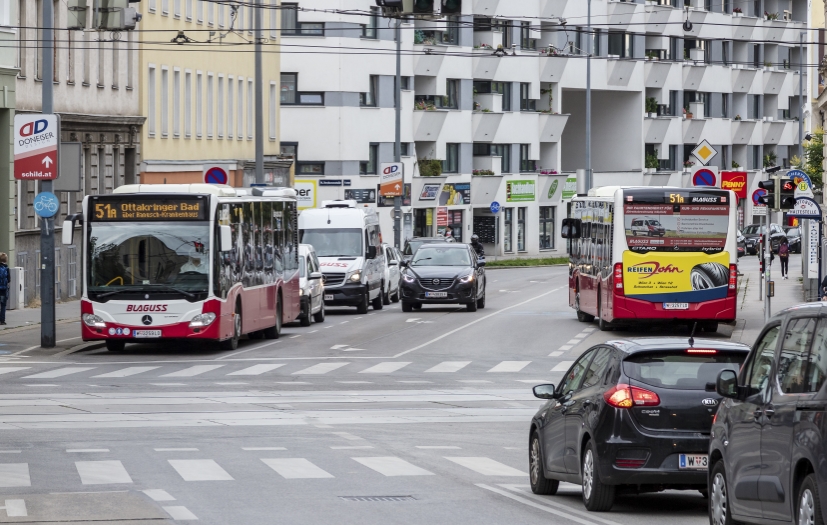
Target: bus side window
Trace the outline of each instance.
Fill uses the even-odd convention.
[[[272,210],[273,206],[273,202],[261,202],[262,212],[261,210],[263,238],[262,244],[263,248],[264,280],[265,285],[274,283],[273,262],[273,215]]]
[[[284,269],[283,264],[284,232],[283,221],[284,213],[284,202],[277,201],[272,203],[272,221],[274,233],[274,270],[276,279],[281,278]]]
[[[255,271],[255,257],[253,241],[253,207],[251,202],[245,202],[243,205],[243,225],[242,229],[243,241],[243,257],[244,263],[242,277],[242,283],[244,287],[249,287],[254,286],[253,278]]]
[[[284,204],[285,214],[285,225],[286,229],[285,234],[286,247],[284,252],[285,256],[285,261],[284,265],[286,270],[294,271],[298,271],[298,238],[297,217],[296,202],[289,202]]]
[[[241,203],[234,203],[230,205],[231,207],[230,224],[232,232],[232,241],[233,247],[231,252],[231,279],[231,285],[241,281],[242,270],[243,266],[243,208]]]

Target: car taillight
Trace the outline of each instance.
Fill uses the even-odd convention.
[[[655,392],[621,383],[612,388],[604,393],[604,398],[608,404],[616,408],[630,408],[640,406],[657,406],[660,402],[659,396]]]
[[[615,464],[618,468],[639,468],[643,467],[646,461],[645,459],[616,459]]]
[[[717,350],[713,349],[712,349],[689,348],[686,353],[691,354],[712,355],[717,354]]]
[[[727,297],[735,297],[737,290],[737,266],[731,263],[730,268],[730,273],[728,291]]]
[[[624,294],[623,273],[623,268],[622,263],[616,263],[614,266],[614,285],[615,293]]]

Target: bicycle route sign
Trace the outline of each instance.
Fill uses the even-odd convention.
[[[58,164],[59,158],[58,152],[60,132],[59,117],[53,114],[23,114],[17,113],[14,119],[14,178],[18,180],[53,180],[58,178]]]
[[[52,192],[41,192],[34,197],[34,209],[38,216],[45,218],[50,218],[56,215],[60,207],[60,203],[57,197]]]

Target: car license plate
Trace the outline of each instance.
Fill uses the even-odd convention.
[[[663,303],[663,309],[666,310],[688,310],[689,308],[689,303]]]
[[[327,301],[331,301],[334,299],[334,295],[330,294],[325,294],[324,296],[324,300]]]
[[[708,469],[708,455],[679,454],[679,469]]]
[[[161,330],[134,330],[132,335],[136,338],[160,338],[162,334]]]
[[[425,293],[426,298],[447,298],[449,293],[445,292],[426,292],[426,295]]]

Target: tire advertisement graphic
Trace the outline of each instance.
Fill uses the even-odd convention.
[[[627,297],[654,302],[669,302],[694,303],[725,298],[728,292],[730,254],[726,251],[713,254],[705,253],[668,253],[660,252],[638,253],[628,251],[623,254],[624,279],[624,290]]]

